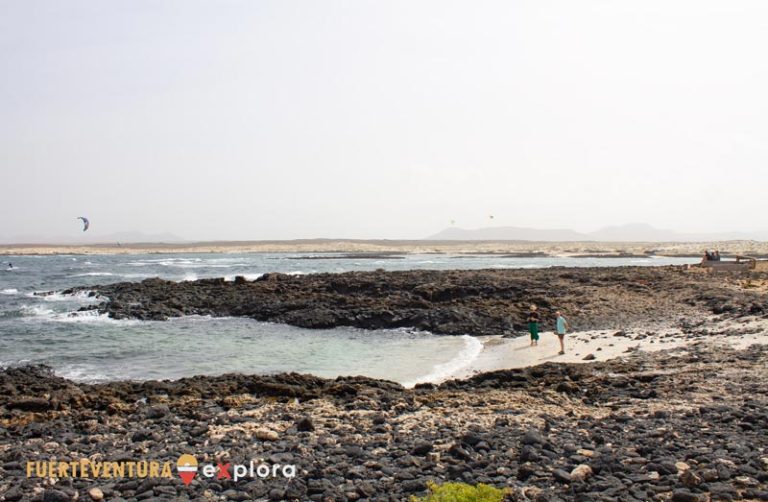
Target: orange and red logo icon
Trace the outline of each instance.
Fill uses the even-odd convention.
[[[189,485],[197,474],[198,468],[198,462],[194,456],[187,454],[182,454],[177,461],[177,470],[181,479],[185,485]]]

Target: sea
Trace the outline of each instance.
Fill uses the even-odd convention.
[[[164,321],[115,320],[92,311],[77,313],[79,308],[95,301],[86,294],[64,295],[61,291],[76,286],[88,286],[156,277],[176,281],[191,281],[203,278],[222,277],[229,281],[240,275],[252,280],[269,271],[298,275],[328,272],[430,269],[434,270],[569,267],[601,267],[678,265],[697,262],[696,258],[649,257],[643,258],[506,257],[495,255],[408,254],[367,258],[337,254],[242,253],[234,254],[149,254],[0,256],[0,367],[42,363],[51,366],[57,375],[82,382],[101,382],[117,380],[175,379],[196,375],[214,375],[232,372],[263,374],[298,372],[332,378],[341,375],[358,375],[393,380],[407,386],[444,379],[470,365],[482,350],[482,342],[471,336],[443,336],[409,329],[367,330],[344,328],[313,330],[240,318],[185,317]],[[45,297],[34,294],[54,291]]]

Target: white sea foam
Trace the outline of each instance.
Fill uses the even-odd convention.
[[[42,319],[46,321],[64,323],[93,323],[116,324],[123,326],[137,325],[145,321],[130,319],[112,319],[105,313],[101,313],[95,310],[83,311],[78,311],[58,312],[40,305],[21,305],[20,310],[23,317],[30,321]]]
[[[0,294],[7,295],[14,295],[18,294],[18,290],[14,288],[8,288],[1,291],[0,290]]]
[[[22,359],[14,360],[10,359],[6,360],[0,360],[0,368],[4,369],[6,368],[24,365],[29,364],[33,360],[24,358]]]
[[[483,349],[483,343],[475,337],[467,335],[463,335],[464,346],[454,358],[444,363],[435,365],[430,373],[413,381],[405,382],[401,385],[405,387],[412,387],[419,383],[438,382],[447,378],[468,366],[479,356]]]
[[[208,321],[216,319],[228,319],[226,318],[217,318],[210,315],[186,315],[188,316],[175,317],[171,317],[166,322],[170,323],[174,323],[192,321]]]
[[[209,258],[203,261],[205,261],[209,263],[225,263],[238,262],[242,262],[244,258],[240,257],[229,257],[225,258]]]
[[[208,268],[233,268],[238,267],[247,266],[250,264],[244,263],[232,263],[226,264],[211,262],[172,262],[162,263],[162,262],[157,265],[187,269]]]
[[[115,319],[111,318],[105,313],[101,313],[95,310],[83,311],[68,312],[55,314],[50,317],[53,321],[64,323],[94,323],[117,324],[125,326],[136,325],[144,321],[129,319]]]
[[[79,291],[73,294],[63,294],[60,292],[56,291],[49,294],[46,292],[35,292],[26,294],[27,297],[33,298],[50,302],[65,301],[70,301],[89,302],[100,301],[94,296],[90,296],[90,291]]]
[[[69,380],[87,383],[97,383],[109,380],[107,376],[95,370],[95,368],[79,365],[68,365],[54,371],[56,375]]]
[[[168,258],[163,260],[155,261],[150,262],[154,265],[157,265],[169,267],[178,267],[182,268],[197,267],[203,266],[203,260],[199,258],[192,259],[188,258]]]
[[[172,317],[167,320],[162,322],[167,323],[183,323],[190,322],[194,323],[199,322],[222,321],[251,321],[255,323],[257,322],[247,318],[231,316],[216,317],[209,315],[185,315],[178,317]]]
[[[167,262],[161,262],[157,264],[159,265],[168,267],[187,268],[199,268],[202,266],[199,262],[187,261],[182,261],[176,262],[171,261]]]
[[[265,274],[260,273],[258,274],[239,274],[227,275],[223,278],[227,281],[234,281],[235,276],[240,276],[244,277],[247,281],[253,281],[263,276]]]
[[[115,274],[108,272],[86,272],[88,273],[83,273],[70,275],[70,277],[77,277],[96,276],[111,276],[115,275]]]
[[[241,260],[233,261],[230,259],[208,259],[166,258],[163,259],[139,260],[127,262],[123,265],[135,267],[164,267],[188,269],[207,268],[230,268],[248,266],[252,264]]]
[[[140,279],[148,278],[152,277],[156,277],[159,275],[155,273],[112,273],[108,275],[120,278],[135,279],[139,278]]]
[[[172,257],[164,257],[166,258],[137,260],[128,262],[125,265],[136,266],[177,266],[186,264],[189,265],[202,262],[203,261],[200,259],[176,258]]]
[[[48,316],[55,314],[55,311],[47,308],[41,305],[22,305],[19,309],[23,316],[33,317]]]
[[[200,258],[176,257],[161,257],[163,258],[146,259],[142,260],[138,260],[139,262],[154,263],[159,263],[161,264],[175,262],[199,262],[204,261]]]

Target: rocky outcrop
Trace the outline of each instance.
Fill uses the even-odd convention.
[[[689,349],[658,354],[634,353],[625,359],[582,365],[555,364],[484,374],[465,380],[407,390],[391,382],[359,378],[323,379],[305,375],[250,376],[235,374],[158,382],[118,382],[96,385],[76,384],[54,376],[47,368],[35,366],[0,371],[0,496],[8,500],[141,500],[154,499],[339,501],[372,500],[401,501],[424,493],[428,481],[452,480],[508,487],[510,500],[570,501],[713,500],[767,500],[768,488],[768,346],[757,346],[740,352],[697,345]],[[142,458],[174,461],[183,453],[193,454],[201,462],[246,462],[257,457],[273,464],[295,463],[298,475],[291,479],[197,479],[187,487],[177,478],[119,479],[61,479],[54,486],[44,479],[25,477],[26,460],[93,458],[107,460]]]
[[[608,329],[640,324],[648,326],[676,323],[682,318],[696,319],[707,313],[737,317],[747,315],[768,316],[768,301],[765,294],[740,287],[736,277],[690,273],[681,267],[626,267],[523,270],[359,272],[297,276],[268,273],[255,281],[212,279],[184,282],[151,279],[86,288],[104,299],[101,304],[85,308],[98,309],[117,319],[127,318],[161,320],[184,315],[237,316],[310,328],[351,326],[369,329],[408,327],[443,334],[495,335],[523,329],[529,304],[537,304],[546,322],[557,308],[563,310],[577,329]]]

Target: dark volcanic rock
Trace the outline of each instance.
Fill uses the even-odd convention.
[[[544,443],[544,439],[541,434],[537,430],[530,429],[522,436],[521,443],[525,445],[539,445]]]
[[[311,417],[305,416],[298,420],[296,424],[297,430],[301,432],[305,432],[314,431],[315,427]]]
[[[22,397],[7,403],[8,409],[16,409],[24,411],[42,412],[54,408],[53,403],[49,400],[44,398]]]
[[[734,292],[717,276],[687,273],[682,267],[622,267],[525,270],[355,272],[298,276],[269,273],[250,283],[240,276],[233,282],[217,279],[177,282],[155,279],[84,288],[106,299],[98,308],[112,317],[160,320],[185,315],[239,316],[312,328],[353,326],[370,329],[408,327],[444,334],[494,335],[525,328],[525,315],[531,302],[538,304],[545,319],[554,313],[553,305],[570,312],[578,312],[579,329],[606,329],[640,322],[657,323],[662,319],[672,319],[685,312],[724,313],[736,317],[768,311],[768,300],[757,292]]]
[[[672,501],[675,502],[701,502],[706,500],[703,495],[695,494],[687,490],[683,489],[678,489],[673,492]]]
[[[432,451],[433,447],[432,443],[425,441],[418,441],[415,445],[411,451],[411,455],[418,455],[423,456]]]
[[[756,344],[742,351],[693,342],[683,350],[633,351],[611,361],[576,364],[548,363],[529,368],[497,371],[408,390],[393,382],[357,377],[323,378],[292,373],[263,376],[236,374],[157,381],[80,384],[57,377],[44,365],[0,369],[0,493],[8,500],[90,500],[89,490],[97,485],[106,500],[408,500],[411,495],[423,495],[429,481],[452,480],[510,488],[510,499],[546,501],[721,500],[763,499],[768,491],[768,346]],[[671,320],[693,340],[709,336],[705,314],[720,310],[726,318],[740,318],[766,304],[765,295],[742,291],[722,278],[671,267],[656,269],[555,269],[535,271],[362,272],[295,277],[270,273],[253,282],[210,279],[185,283],[152,280],[99,287],[98,294],[109,296],[98,308],[114,317],[157,319],[189,314],[235,315],[315,327],[349,325],[369,328],[407,326],[443,333],[495,334],[520,328],[529,303],[537,303],[547,316],[555,306],[578,313],[579,328],[631,327],[634,322]],[[25,477],[26,460],[51,458],[154,459],[175,462],[181,453],[192,453],[202,462],[242,462],[257,458],[274,465],[296,464],[296,479],[196,479],[188,488],[177,479],[60,480],[52,486],[47,480]],[[730,337],[742,336],[738,328],[723,328]],[[662,340],[648,329],[640,335]],[[616,336],[637,337],[635,329]]]
[[[42,502],[69,502],[73,498],[63,492],[58,490],[45,490],[42,497]]]
[[[41,480],[26,479],[24,461],[48,455],[65,458],[98,453],[106,459],[133,459],[136,451],[149,458],[175,460],[182,453],[194,452],[200,460],[215,459],[224,450],[232,463],[260,457],[273,465],[297,463],[297,478],[239,481],[199,479],[186,488],[176,479],[128,479],[98,484],[105,500],[198,499],[204,491],[228,500],[407,500],[411,494],[423,494],[428,481],[444,479],[509,487],[524,500],[759,500],[768,490],[768,394],[767,390],[768,346],[756,346],[740,351],[694,345],[679,353],[634,353],[626,358],[584,365],[548,363],[534,368],[496,372],[411,391],[391,382],[362,378],[325,379],[297,374],[254,376],[236,374],[158,382],[117,382],[96,385],[76,384],[55,376],[44,366],[0,370],[0,422],[10,435],[0,436],[0,491],[6,488],[6,500],[26,500]],[[38,496],[37,500],[90,500],[91,483],[61,481]],[[61,405],[42,411],[25,411],[15,406],[21,399],[43,398]],[[583,391],[577,394],[563,394],[555,390],[567,378]],[[657,397],[633,398],[653,388]],[[257,440],[270,431],[275,440]]]
[[[554,479],[561,483],[570,483],[571,481],[571,475],[567,472],[561,469],[555,469],[553,472]]]

